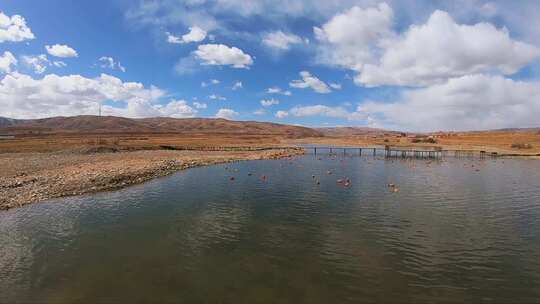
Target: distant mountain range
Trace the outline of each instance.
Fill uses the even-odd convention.
[[[347,137],[390,134],[396,135],[402,132],[366,127],[340,127],[312,128],[267,122],[245,121],[233,121],[224,119],[202,118],[189,118],[183,119],[163,117],[137,119],[109,116],[84,116],[57,117],[38,119],[15,119],[0,117],[0,135],[71,133],[171,133],[194,134],[227,134],[250,135],[275,135],[300,138],[305,137],[318,137],[322,136],[339,137]],[[491,131],[508,132],[531,131],[540,131],[540,128],[508,128]]]
[[[266,135],[278,135],[290,137],[314,137],[322,136],[321,132],[310,128],[265,122],[245,121],[234,121],[222,119],[198,118],[179,119],[162,117],[137,119],[108,116],[75,116],[71,117],[56,117],[40,119],[13,119],[0,117],[0,134],[41,134],[64,133],[172,133],[211,134]]]

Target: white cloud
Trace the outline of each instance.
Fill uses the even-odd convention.
[[[116,103],[121,107],[113,107],[109,105],[103,106],[103,112],[107,115],[118,115],[132,117],[160,116],[164,115],[173,116],[181,115],[187,111],[175,113],[174,111],[187,110],[179,103],[174,103],[169,106],[163,106],[156,104],[159,98],[163,97],[165,92],[155,87],[145,88],[141,83],[131,82],[125,82],[115,77],[105,74],[95,78],[87,78],[80,75],[59,76],[55,74],[49,74],[40,79],[35,79],[28,75],[16,73],[7,74],[0,82],[0,116],[16,118],[35,118],[57,116],[67,116],[85,114],[98,114],[98,103],[106,101]]]
[[[13,65],[17,65],[18,61],[17,60],[11,52],[7,51],[5,51],[1,57],[0,55],[0,73],[9,73],[12,71],[11,66]]]
[[[207,97],[212,100],[219,100],[223,101],[228,99],[224,97],[219,95],[213,94]]]
[[[522,68],[540,57],[540,50],[535,46],[511,39],[507,28],[499,29],[489,23],[484,22],[472,25],[457,24],[447,12],[437,10],[432,12],[426,23],[419,25],[412,24],[401,34],[393,30],[394,22],[393,10],[384,3],[375,7],[367,8],[354,7],[343,13],[337,14],[320,28],[314,28],[315,35],[320,43],[317,58],[320,63],[347,68],[357,72],[355,79],[356,84],[372,87],[383,85],[424,86],[443,82],[451,78],[477,73],[500,73],[506,75],[514,74]],[[489,4],[485,9],[491,9]]]
[[[249,68],[249,66],[253,64],[253,60],[251,56],[245,53],[240,49],[235,47],[231,47],[221,44],[206,44],[204,45],[199,45],[197,50],[194,51],[194,55],[201,60],[204,65],[229,65],[235,68]]]
[[[323,105],[313,105],[311,106],[298,106],[294,107],[288,111],[292,116],[299,117],[318,116],[334,118],[340,118],[350,120],[364,120],[367,116],[365,113],[357,111],[353,112],[348,112],[345,108],[341,107],[334,107]]]
[[[237,90],[243,88],[243,83],[239,81],[237,81],[237,83],[236,81],[232,87],[232,90]]]
[[[234,26],[246,19],[254,17],[256,21],[261,23],[270,21],[276,23],[282,23],[285,18],[296,18],[301,17],[312,20],[320,20],[328,17],[351,6],[355,3],[372,3],[379,0],[341,0],[337,1],[317,0],[306,1],[276,0],[254,0],[250,1],[240,0],[189,0],[185,1],[171,0],[154,0],[150,1],[139,1],[129,9],[126,16],[130,21],[135,22],[139,25],[161,27],[176,25],[190,26],[196,24],[208,30],[215,29],[232,35],[236,34]]]
[[[59,68],[65,67],[68,65],[65,62],[61,61],[54,61],[51,63],[55,66]]]
[[[42,55],[32,56],[21,56],[21,59],[24,64],[30,68],[37,74],[41,74],[45,72],[48,66],[52,65],[45,54],[40,54]]]
[[[30,28],[26,25],[26,21],[22,16],[18,15],[14,15],[10,17],[6,15],[0,11],[0,43],[5,42],[21,42],[21,41],[34,39],[35,37]]]
[[[288,50],[292,45],[296,44],[300,44],[304,42],[301,37],[290,33],[285,33],[282,31],[275,31],[267,33],[263,36],[262,43],[267,46],[274,49],[281,50]]]
[[[292,94],[292,92],[287,90],[282,90],[281,88],[277,87],[270,87],[272,88],[268,88],[266,92],[269,94],[279,94],[287,96],[291,96]]]
[[[452,79],[447,82],[424,88],[405,91],[395,103],[367,102],[361,105],[357,110],[368,115],[378,125],[391,128],[421,131],[494,129],[512,127],[527,127],[538,126],[538,117],[540,117],[540,83],[517,81],[498,76],[480,75],[470,75]]]
[[[259,116],[268,114],[266,113],[268,112],[264,109],[263,108],[259,109],[253,112],[254,115],[258,115]]]
[[[194,26],[189,28],[189,33],[185,34],[180,37],[175,36],[167,31],[167,40],[169,43],[178,44],[182,44],[194,42],[199,42],[203,41],[206,37],[207,36],[207,32],[199,27],[198,26]]]
[[[206,82],[205,81],[201,82],[201,87],[203,87],[204,88],[209,86],[210,85],[216,85],[220,83],[220,81],[216,79],[211,79],[210,81]]]
[[[100,63],[101,61],[101,66],[102,68],[106,68],[113,69],[111,70],[117,69],[123,72],[127,71],[126,70],[124,66],[123,67],[119,61],[115,61],[112,57],[107,56],[103,56],[99,58]]]
[[[275,117],[280,118],[278,119],[282,119],[288,116],[290,114],[286,111],[284,111],[280,110],[275,113]]]
[[[381,3],[377,7],[363,8],[356,6],[353,7],[343,13],[338,14],[332,18],[320,28],[315,27],[314,32],[317,40],[321,42],[318,55],[318,61],[326,64],[349,68],[355,70],[361,70],[366,62],[371,62],[375,60],[373,49],[377,47],[382,47],[385,41],[393,36],[392,28],[393,22],[393,10],[385,3]]]
[[[217,118],[221,118],[230,120],[239,115],[239,113],[231,109],[226,108],[223,108],[219,109],[215,116]]]
[[[329,83],[329,86],[334,89],[336,90],[340,90],[342,89],[342,85],[339,83]]]
[[[271,99],[264,99],[260,101],[260,104],[265,107],[268,107],[273,105],[277,105],[279,104],[279,100],[273,99],[273,98]]]
[[[511,39],[507,29],[499,29],[488,23],[480,23],[473,25],[459,25],[444,11],[435,11],[424,26],[411,26],[405,34],[396,39],[388,46],[380,60],[380,64],[369,64],[365,65],[359,76],[355,78],[355,82],[369,86],[388,85],[428,85],[442,82],[450,78],[482,72],[490,72],[494,71],[507,75],[514,74],[524,66],[540,57],[540,50],[534,46]]]
[[[195,108],[200,109],[205,109],[207,108],[207,104],[206,103],[194,102],[193,101],[193,106],[194,104]]]
[[[154,105],[148,109],[141,108],[141,113],[148,112],[148,113],[142,115],[160,116],[164,117],[185,118],[190,118],[195,117],[198,111],[189,106],[185,100],[171,100],[170,102],[164,105]]]
[[[57,57],[63,58],[78,57],[78,53],[72,48],[66,45],[64,45],[56,44],[51,46],[46,44],[45,48],[48,54]]]
[[[328,93],[332,92],[331,91],[327,84],[322,81],[308,72],[306,71],[302,71],[301,73],[300,71],[301,80],[294,80],[289,84],[291,87],[304,89],[305,88],[310,88],[314,90],[315,92],[323,94]]]

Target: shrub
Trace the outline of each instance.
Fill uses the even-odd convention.
[[[531,149],[532,147],[532,145],[523,143],[513,143],[511,146],[511,148],[516,149]]]
[[[437,140],[433,138],[416,138],[411,140],[412,143],[429,143],[433,144],[437,143]]]

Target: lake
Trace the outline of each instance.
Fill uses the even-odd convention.
[[[117,191],[60,199],[0,212],[0,302],[103,303],[133,302],[216,303],[266,303],[461,302],[532,303],[540,300],[540,161],[512,159],[447,159],[443,161],[386,159],[352,156],[307,155],[293,159],[240,162],[192,169]]]

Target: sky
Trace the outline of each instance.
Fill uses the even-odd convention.
[[[405,1],[391,0],[296,0],[123,0],[67,1],[3,0],[0,4],[0,116],[20,119],[81,115],[110,115],[139,118],[160,116],[182,118],[198,117],[266,121],[315,127],[346,126],[373,127],[407,131],[458,131],[540,126],[540,1],[428,0]]]

